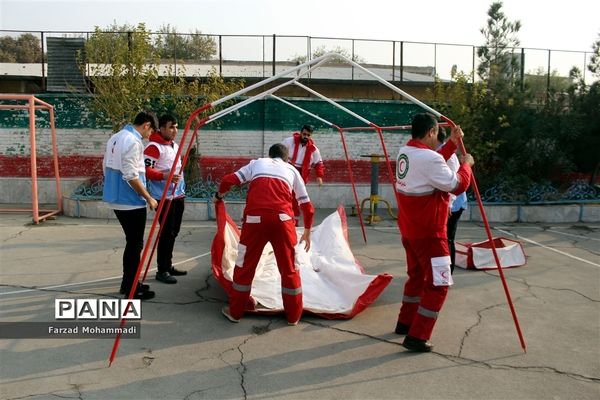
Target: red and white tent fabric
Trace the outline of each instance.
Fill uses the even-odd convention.
[[[496,263],[489,240],[475,243],[456,243],[456,258],[455,260],[456,266],[466,269],[476,269],[480,270],[497,269]],[[502,237],[494,238],[494,245],[502,268],[507,268],[521,266],[526,263],[526,257],[522,246],[520,242]]]
[[[307,253],[301,244],[296,249],[296,265],[301,274],[304,310],[328,319],[347,319],[352,318],[374,302],[391,281],[393,276],[387,274],[375,275],[367,275],[354,257],[348,241],[345,210],[341,207],[312,230],[311,237],[311,249]],[[216,204],[217,230],[211,249],[213,275],[228,294],[232,291],[232,279],[235,263],[240,232],[235,223],[227,213],[223,201]],[[272,248],[268,243],[260,260],[252,286],[251,296],[256,304],[249,304],[247,311],[266,314],[283,312],[280,278]]]

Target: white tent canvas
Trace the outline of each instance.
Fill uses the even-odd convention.
[[[303,244],[296,247],[296,266],[301,274],[304,310],[328,318],[351,318],[372,303],[392,280],[389,274],[373,275],[365,274],[363,269],[354,257],[347,239],[345,211],[341,208],[329,216],[319,225],[313,228],[311,235],[311,248],[308,252],[304,251]],[[237,246],[239,239],[239,229],[227,215],[223,204],[217,211],[218,230],[213,243],[212,252],[214,276],[229,294],[237,256]],[[283,311],[280,277],[271,245],[267,243],[257,268],[251,291],[251,295],[256,304],[247,311],[270,313]],[[302,235],[298,231],[298,239]]]
[[[489,241],[487,240],[482,242],[472,243],[456,243],[456,257],[455,262],[456,266],[466,269],[477,269],[481,270],[497,268],[495,259]],[[526,263],[526,256],[520,243],[506,238],[501,237],[499,238],[494,238],[494,243],[499,260],[502,268],[507,268],[521,266]]]

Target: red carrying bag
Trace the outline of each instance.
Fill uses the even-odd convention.
[[[490,240],[480,242],[474,243],[462,243],[456,242],[456,257],[455,262],[456,266],[466,269],[485,270],[498,268],[491,247]],[[502,237],[492,239],[497,252],[500,262],[502,268],[508,268],[521,266],[526,264],[526,256],[520,242]]]

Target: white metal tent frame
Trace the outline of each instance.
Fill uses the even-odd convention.
[[[192,147],[196,140],[200,128],[256,101],[266,98],[273,98],[324,123],[340,132],[341,139],[344,149],[355,200],[365,242],[366,237],[350,162],[343,132],[360,129],[365,130],[369,129],[377,131],[384,154],[386,166],[391,184],[395,187],[395,178],[392,170],[389,156],[383,135],[383,130],[402,129],[407,129],[407,126],[380,126],[301,83],[299,80],[305,77],[328,61],[337,60],[348,64],[372,77],[382,84],[441,120],[441,125],[454,127],[457,125],[453,121],[414,97],[408,94],[366,68],[342,55],[335,53],[328,53],[270,77],[210,103],[204,105],[193,112],[188,119],[180,140],[180,145],[175,159],[181,157],[182,150],[186,149],[180,170],[176,172],[176,163],[174,163],[168,177],[163,193],[144,247],[136,276],[138,280],[151,246],[153,248],[147,263],[144,278],[146,274],[160,235],[160,230],[155,234],[159,216],[165,203],[167,203],[167,209],[164,214],[165,219],[170,203],[164,201],[173,178],[176,173],[181,174],[186,164]],[[352,128],[343,128],[321,117],[287,101],[275,95],[277,91],[289,85],[295,85],[350,115],[367,125],[366,127]],[[525,352],[526,347],[502,268],[493,240],[492,235],[474,175],[471,186],[475,194],[497,267],[512,315],[522,348]],[[201,115],[227,102],[272,82],[286,77],[290,79],[242,101],[203,117]],[[115,341],[110,358],[110,364],[114,360],[120,340],[119,334]],[[460,140],[459,149],[466,155],[464,144]],[[399,206],[398,193],[394,190],[397,205]],[[193,134],[188,138],[193,123]],[[133,296],[133,288],[129,297]],[[122,326],[125,320],[121,320]]]

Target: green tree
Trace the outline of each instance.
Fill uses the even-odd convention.
[[[514,54],[514,48],[519,46],[520,42],[517,35],[521,27],[520,21],[510,22],[502,10],[503,2],[493,2],[488,11],[488,18],[486,27],[481,28],[480,32],[484,35],[485,44],[477,49],[477,53],[480,62],[477,69],[478,74],[481,79],[487,80],[491,87],[514,79],[515,74],[519,69],[519,63],[518,58]]]
[[[17,39],[9,36],[0,38],[0,62],[25,63],[39,63],[42,61],[41,54],[40,38],[30,33],[20,35]]]
[[[595,75],[599,77],[600,77],[600,34],[599,32],[598,37],[594,43],[592,45],[593,52],[588,67],[589,71],[591,72]]]
[[[190,80],[186,76],[184,66],[178,67],[176,75],[172,64],[161,64],[160,50],[155,47],[150,34],[143,23],[135,27],[127,26],[119,26],[115,24],[104,31],[97,27],[86,43],[87,64],[81,60],[81,68],[89,67],[89,89],[93,96],[92,109],[116,131],[126,122],[132,120],[141,109],[151,109],[159,113],[172,112],[184,126],[191,112],[207,102],[211,102],[243,87],[243,81],[226,81],[212,69],[207,77],[194,77]],[[192,183],[200,178],[199,161],[196,142],[190,154],[186,168],[187,181]]]
[[[570,75],[572,80],[572,84],[568,91],[570,116],[568,131],[577,133],[577,137],[572,142],[573,159],[577,171],[585,173],[591,173],[590,184],[595,183],[597,177],[600,173],[600,154],[597,149],[600,148],[600,81],[597,81],[588,86],[586,85],[581,72],[577,68],[573,68]]]
[[[560,176],[574,169],[574,158],[573,143],[580,137],[579,119],[569,113],[568,81],[552,73],[551,82],[556,83],[551,96],[542,103],[536,102],[532,89],[539,92],[541,85],[545,88],[547,76],[530,75],[524,91],[520,91],[520,85],[516,85],[508,69],[512,59],[512,46],[518,44],[516,33],[520,27],[519,23],[508,22],[501,10],[501,3],[494,2],[489,9],[487,27],[481,30],[484,36],[485,44],[478,70],[482,81],[469,84],[469,75],[453,70],[451,83],[438,81],[431,92],[434,103],[445,114],[461,125],[465,133],[465,145],[477,160],[476,173],[482,188],[503,184],[517,192],[526,193],[532,184],[559,180]]]
[[[439,110],[461,126],[465,133],[465,146],[476,158],[475,172],[483,194],[488,187],[502,185],[519,194],[514,200],[528,200],[527,192],[534,184],[552,183],[556,188],[562,184],[571,184],[572,172],[600,174],[600,102],[600,81],[587,86],[579,69],[573,67],[568,78],[560,76],[553,70],[550,77],[550,87],[547,91],[548,73],[542,69],[527,73],[522,92],[509,73],[499,73],[513,57],[503,57],[501,53],[493,54],[490,49],[481,60],[478,70],[482,80],[474,83],[469,82],[470,74],[459,72],[453,67],[451,82],[436,81],[428,100]],[[486,42],[485,48],[504,48],[507,54],[511,54],[510,46],[519,43],[516,34],[521,24],[507,22],[501,11],[501,3],[493,3],[490,8],[487,28],[482,29]],[[595,62],[600,61],[600,39],[594,46]],[[513,35],[510,40],[505,39],[508,32]],[[590,71],[598,73],[598,68],[590,67]]]
[[[183,34],[177,33],[176,28],[168,24],[159,28],[157,37],[155,42],[155,46],[159,54],[162,59],[202,60],[210,60],[216,57],[217,46],[215,41],[211,36],[203,35],[201,31],[197,30],[193,33],[187,34]]]
[[[90,91],[93,95],[92,108],[116,130],[120,128],[124,122],[129,121],[142,109],[153,109],[160,113],[167,111],[175,113],[182,120],[188,117],[191,112],[205,102],[217,99],[242,87],[242,82],[236,81],[226,82],[213,69],[207,77],[196,77],[190,81],[186,79],[184,67],[179,67],[175,76],[173,64],[161,64],[159,51],[154,47],[150,33],[142,23],[134,27],[113,25],[104,30],[97,27],[86,43],[86,52],[89,69]],[[84,69],[87,65],[81,60],[81,65]]]

